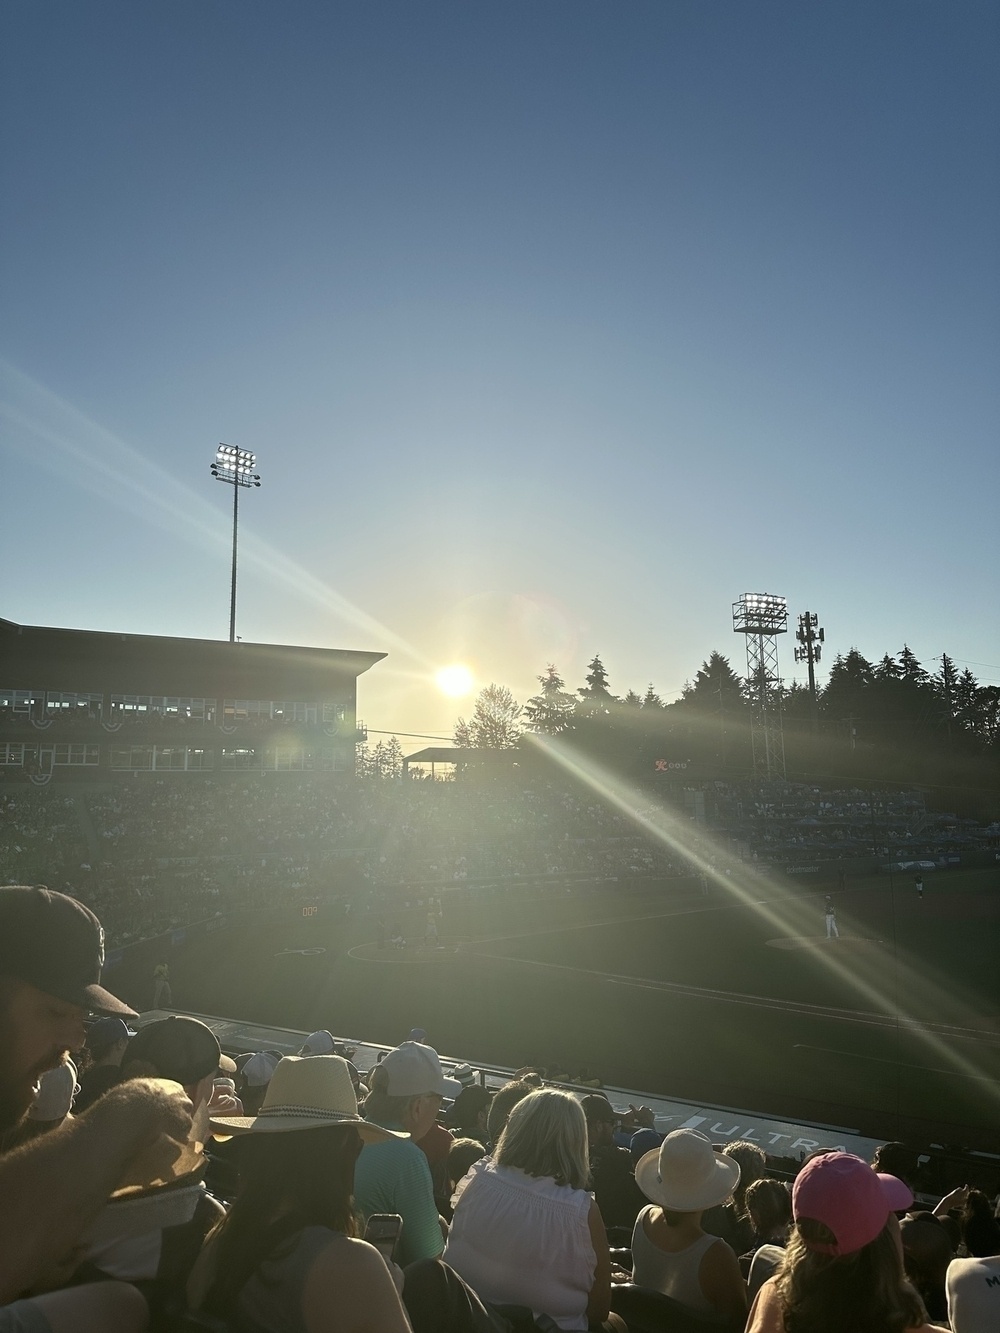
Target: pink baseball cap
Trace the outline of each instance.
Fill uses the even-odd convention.
[[[807,1162],[795,1180],[792,1192],[792,1208],[796,1221],[807,1218],[820,1222],[830,1230],[836,1239],[834,1244],[805,1241],[810,1249],[822,1253],[841,1256],[856,1252],[878,1237],[892,1213],[909,1208],[915,1199],[905,1182],[892,1175],[877,1173],[858,1156],[841,1152],[830,1152],[816,1156]]]

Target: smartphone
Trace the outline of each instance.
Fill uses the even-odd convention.
[[[394,1260],[395,1252],[403,1224],[401,1214],[377,1213],[369,1216],[363,1238],[378,1249],[388,1263]]]

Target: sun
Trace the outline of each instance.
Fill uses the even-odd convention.
[[[443,668],[437,672],[435,679],[437,686],[444,695],[455,698],[467,695],[472,691],[474,682],[472,673],[469,668],[461,664],[454,664]]]

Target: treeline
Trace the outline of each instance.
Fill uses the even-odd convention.
[[[960,672],[947,654],[931,674],[906,645],[898,655],[872,664],[855,649],[833,661],[826,684],[814,699],[806,686],[782,687],[773,698],[782,711],[787,778],[826,784],[918,786],[931,790],[937,807],[988,818],[1000,816],[1000,686],[980,684],[968,668]],[[525,756],[539,748],[523,738],[525,734],[559,738],[562,751],[575,751],[632,778],[656,778],[682,764],[697,776],[739,779],[753,773],[751,734],[753,691],[722,654],[713,651],[674,703],[665,704],[651,683],[645,690],[615,694],[600,655],[589,663],[583,684],[569,691],[555,664],[538,677],[540,691],[521,705],[506,688],[494,684],[481,691],[470,719],[459,718],[453,739],[464,748],[491,750],[517,749]]]

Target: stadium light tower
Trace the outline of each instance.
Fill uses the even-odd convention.
[[[818,726],[818,708],[814,666],[821,658],[821,646],[825,639],[825,630],[818,626],[818,615],[807,611],[798,616],[798,628],[795,636],[800,646],[795,649],[794,656],[796,662],[806,662],[808,669],[808,680],[811,702],[812,721],[814,729]]]
[[[231,586],[230,629],[229,640],[235,643],[238,531],[239,493],[242,488],[259,487],[261,483],[260,476],[254,472],[256,457],[253,453],[228,444],[219,444],[215,461],[211,466],[213,478],[233,486],[233,540]]]
[[[781,708],[781,681],[778,673],[777,636],[786,632],[788,615],[786,598],[770,594],[744,593],[733,605],[733,632],[745,634],[748,674],[747,678],[751,699],[751,734],[754,770],[756,774],[766,778],[785,777]]]

